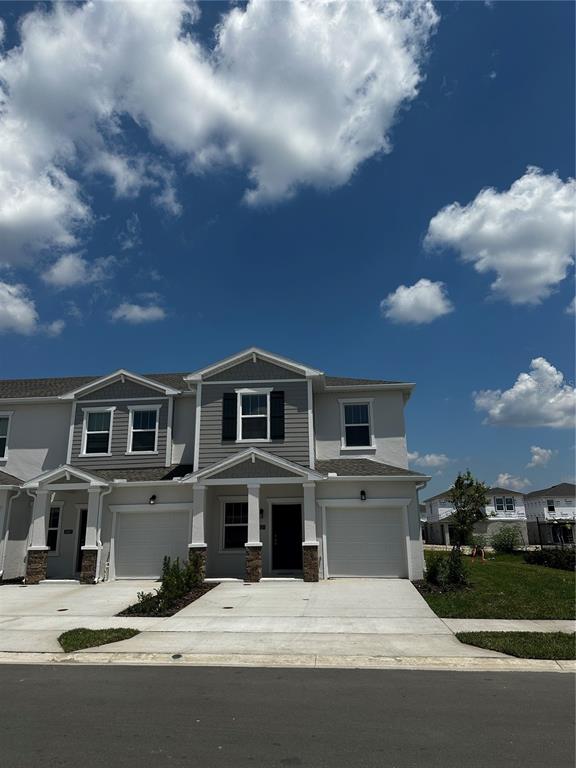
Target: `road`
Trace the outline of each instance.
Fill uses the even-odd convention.
[[[229,668],[96,666],[91,667],[4,665],[0,667],[0,765],[4,768],[29,768],[33,766],[135,768],[193,767],[334,768],[492,768],[535,767],[574,768],[574,676],[560,673],[508,673],[360,670],[321,670]]]

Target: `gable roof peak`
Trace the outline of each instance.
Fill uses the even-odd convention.
[[[212,375],[252,358],[255,363],[257,358],[302,374],[306,376],[322,376],[323,372],[277,354],[262,349],[258,347],[252,346],[210,365],[184,376],[184,381],[200,381],[206,376]]]

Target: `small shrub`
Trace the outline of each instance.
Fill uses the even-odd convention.
[[[502,554],[507,553],[512,553],[520,547],[524,542],[519,526],[507,526],[502,527],[491,536],[491,545],[495,552]]]
[[[446,557],[436,552],[437,553],[431,553],[427,560],[426,575],[425,573],[426,581],[430,584],[440,587],[444,587],[447,582],[447,574],[448,566]]]
[[[487,538],[486,534],[473,534],[471,541],[471,545],[478,548],[485,549],[487,545]]]
[[[461,551],[457,548],[453,548],[448,558],[447,565],[447,571],[446,575],[448,585],[455,587],[465,587],[468,583],[468,579],[463,560]]]
[[[576,566],[576,553],[574,549],[567,549],[551,548],[553,549],[538,550],[526,552],[524,555],[525,562],[529,563],[562,570],[573,571]]]

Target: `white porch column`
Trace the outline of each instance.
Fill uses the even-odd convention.
[[[3,575],[5,550],[8,537],[7,519],[8,515],[9,498],[11,491],[7,489],[3,490],[0,490],[0,577]]]
[[[206,497],[207,487],[200,484],[195,484],[193,490],[193,505],[192,522],[191,541],[188,548],[206,549],[207,545],[205,541],[205,519]]]
[[[82,548],[83,550],[98,549],[97,536],[98,517],[101,489],[100,487],[90,487],[88,490],[88,503],[85,542]]]
[[[46,542],[47,516],[49,513],[49,506],[51,491],[47,490],[37,490],[34,500],[32,514],[31,532],[30,543],[28,549],[37,550],[47,550]]]
[[[247,486],[248,496],[248,540],[245,546],[261,546],[260,533],[260,502],[259,500],[260,486],[256,484]]]
[[[304,499],[303,510],[303,544],[308,545],[317,544],[316,519],[315,482],[305,482],[303,485],[303,495]]]

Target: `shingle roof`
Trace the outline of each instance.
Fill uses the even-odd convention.
[[[76,377],[29,379],[18,379],[0,380],[0,398],[53,397],[62,395],[98,380],[102,376],[78,376]],[[179,389],[186,389],[183,378],[187,373],[159,373],[157,374],[143,374],[145,377],[164,385]]]
[[[561,483],[544,489],[536,490],[525,495],[529,498],[548,496],[552,497],[557,496],[565,496],[567,497],[576,495],[576,485],[572,483]]]
[[[90,472],[105,480],[111,481],[118,479],[123,479],[129,482],[156,481],[166,481],[185,476],[193,471],[193,465],[180,464],[169,467],[157,467],[106,469],[100,469],[96,470],[84,468],[85,470]]]
[[[19,485],[23,482],[18,478],[2,471],[0,471],[0,485]]]
[[[323,474],[334,473],[340,476],[367,476],[371,475],[392,476],[422,477],[422,473],[417,473],[410,470],[393,466],[371,459],[361,458],[355,459],[342,458],[344,459],[317,460],[315,467],[317,471]]]
[[[344,377],[330,376],[325,376],[324,379],[327,387],[348,386],[365,386],[385,384],[402,384],[403,382],[390,380],[368,379]]]

